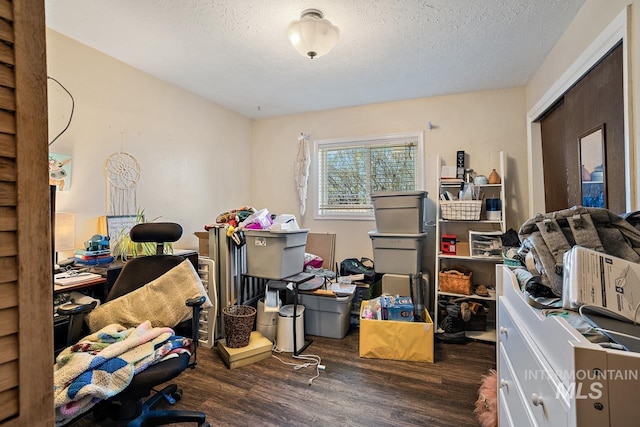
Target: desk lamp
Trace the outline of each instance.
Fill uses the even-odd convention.
[[[75,213],[63,212],[56,212],[55,216],[54,245],[53,249],[56,255],[55,260],[56,265],[55,268],[59,268],[58,263],[58,253],[64,251],[73,251],[75,248]]]

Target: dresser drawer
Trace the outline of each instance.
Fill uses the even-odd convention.
[[[522,391],[525,404],[532,414],[538,425],[554,427],[568,425],[569,407],[566,397],[560,390],[565,390],[565,386],[551,369],[545,359],[535,347],[530,337],[523,332],[525,330],[522,321],[517,315],[510,312],[508,303],[499,304],[499,344],[511,365],[514,378]]]
[[[557,374],[566,387],[571,387],[570,380],[566,373],[575,371],[574,346],[578,343],[587,347],[596,347],[560,316],[544,316],[541,310],[535,309],[528,304],[525,294],[520,291],[516,277],[510,269],[503,267],[503,290],[504,296],[500,298],[506,299],[513,308],[512,312],[517,313],[531,338],[541,350],[542,356]]]
[[[524,401],[524,397],[519,385],[515,379],[512,366],[502,347],[499,351],[499,365],[500,369],[498,379],[499,401],[500,423],[500,427],[507,426],[521,427],[534,426],[533,416],[530,412],[528,406]]]
[[[498,423],[498,427],[515,427],[517,426],[513,421],[510,414],[508,405],[509,405],[502,391],[503,390],[499,390],[498,395],[498,410],[499,414]]]

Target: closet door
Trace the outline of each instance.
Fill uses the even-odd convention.
[[[605,207],[617,213],[626,212],[626,202],[624,137],[623,62],[622,43],[613,49],[555,103],[539,120],[541,125],[546,211],[555,211],[577,205],[583,205],[582,194],[582,172],[580,160],[579,138],[589,131],[602,125],[604,129],[606,189]]]
[[[0,425],[53,426],[53,369],[52,268],[49,207],[47,123],[45,23],[44,2],[40,0],[0,0],[0,123]]]

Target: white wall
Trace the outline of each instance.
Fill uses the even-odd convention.
[[[140,163],[142,174],[137,189],[138,204],[148,217],[180,222],[186,231],[177,247],[197,249],[197,240],[191,233],[201,230],[221,212],[248,204],[258,208],[266,207],[273,213],[295,213],[304,228],[337,233],[336,261],[348,257],[373,256],[367,231],[375,229],[374,221],[326,221],[313,219],[311,192],[307,214],[300,219],[294,175],[298,135],[302,132],[310,134],[311,140],[421,131],[425,132],[426,189],[430,196],[429,220],[435,218],[433,198],[437,193],[435,155],[440,152],[446,164],[454,164],[456,149],[469,153],[470,165],[478,173],[488,175],[493,167],[498,168],[498,150],[504,150],[507,158],[507,225],[516,229],[527,217],[526,170],[525,92],[523,87],[403,101],[251,121],[181,89],[161,81],[53,31],[48,30],[48,73],[63,83],[75,98],[76,108],[70,128],[49,150],[73,156],[72,184],[70,192],[58,192],[58,210],[77,212],[76,248],[98,230],[97,219],[106,213],[106,181],[103,164],[110,154],[122,150],[133,155]],[[65,126],[69,112],[69,98],[57,85],[49,83],[51,138]],[[434,248],[434,231],[431,227],[429,247]],[[431,131],[426,128],[429,121],[435,126]]]
[[[526,86],[527,110],[531,109],[535,104],[576,60],[603,30],[619,13],[628,4],[633,3],[628,0],[587,0],[558,42],[552,49],[543,63],[532,77]]]
[[[554,85],[563,80],[566,74],[570,74],[573,64],[577,62],[587,49],[627,6],[631,5],[630,21],[627,47],[630,90],[629,104],[631,113],[628,125],[631,166],[627,172],[633,185],[628,189],[630,201],[629,210],[635,210],[640,206],[637,191],[639,177],[637,172],[639,163],[637,145],[640,140],[640,108],[637,108],[637,101],[640,97],[640,86],[631,82],[640,82],[640,68],[637,63],[640,56],[640,40],[635,29],[640,28],[640,0],[631,1],[627,0],[587,0],[561,38],[551,51],[541,66],[532,77],[526,87],[527,112],[531,111],[553,92]],[[530,128],[531,167],[532,197],[531,208],[533,212],[544,211],[544,188],[537,183],[543,183],[539,129],[535,125]]]
[[[426,188],[430,198],[429,220],[435,219],[433,199],[437,193],[435,186],[436,174],[436,154],[440,153],[446,164],[454,165],[456,150],[465,150],[469,155],[469,164],[477,173],[487,175],[499,165],[497,151],[503,150],[507,158],[507,226],[517,229],[527,216],[527,173],[524,87],[428,98],[272,118],[255,121],[252,155],[252,200],[256,208],[266,208],[273,213],[294,213],[303,227],[319,232],[337,232],[336,262],[348,257],[372,256],[371,242],[366,232],[376,229],[374,221],[338,221],[314,220],[312,206],[313,190],[310,186],[307,214],[301,219],[295,187],[294,168],[297,151],[297,137],[302,132],[309,134],[312,140],[421,131],[425,131],[425,152]],[[434,228],[430,228],[430,249],[434,247]],[[427,124],[430,120],[435,128],[428,131]]]
[[[251,156],[252,121],[178,87],[168,84],[58,33],[47,29],[47,56],[48,74],[61,82],[75,98],[75,111],[70,127],[50,148],[50,152],[71,155],[73,159],[71,187],[69,192],[58,192],[57,211],[76,212],[76,248],[83,248],[83,242],[98,232],[98,217],[106,214],[106,177],[104,171],[105,159],[114,152],[124,151],[134,156],[140,164],[141,174],[137,187],[137,201],[147,217],[179,222],[185,230],[176,247],[197,249],[198,243],[192,232],[203,231],[205,224],[214,222],[218,213],[250,203],[250,171],[245,160]],[[64,128],[70,113],[70,99],[60,87],[49,81],[49,128],[50,140]]]

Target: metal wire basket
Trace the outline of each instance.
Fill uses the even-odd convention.
[[[449,220],[479,220],[482,206],[482,200],[466,200],[462,201],[440,201],[442,219]]]

